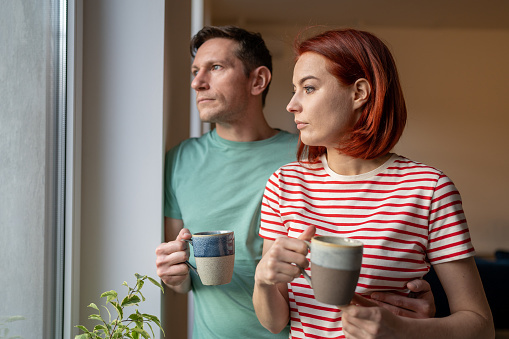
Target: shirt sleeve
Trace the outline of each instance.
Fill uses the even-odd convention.
[[[167,152],[165,159],[164,189],[164,213],[165,217],[177,219],[182,219],[181,211],[180,210],[175,192],[172,183],[173,173],[175,169],[176,156],[178,152],[178,146]]]
[[[436,264],[466,258],[475,255],[462,205],[462,201],[459,192],[451,180],[446,176],[442,174],[439,178],[437,182],[430,206],[429,237],[427,254],[428,258],[432,264]]]
[[[280,202],[280,193],[281,195],[279,176],[281,172],[278,170],[270,177],[266,185],[262,201],[261,214],[261,222],[259,234],[263,239],[274,240],[279,237],[287,236],[288,232],[281,217],[279,200]]]

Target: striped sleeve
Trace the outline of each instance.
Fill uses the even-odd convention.
[[[475,251],[472,245],[467,223],[462,206],[462,201],[459,193],[452,181],[446,176],[442,174],[439,178],[431,201],[429,219],[429,236],[427,254],[428,258],[432,264],[436,264],[466,258],[474,255]]]
[[[280,193],[279,180],[280,170],[278,170],[269,178],[264,192],[261,209],[261,222],[259,234],[263,239],[274,240],[279,237],[283,236],[287,236],[287,230],[282,220],[280,212]]]

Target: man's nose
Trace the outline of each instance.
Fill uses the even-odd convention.
[[[196,91],[207,89],[209,88],[209,84],[207,79],[205,75],[201,72],[198,72],[195,76],[193,80],[192,79],[191,87]]]

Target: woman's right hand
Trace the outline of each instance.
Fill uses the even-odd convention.
[[[257,284],[266,285],[274,285],[280,283],[287,283],[300,276],[301,274],[300,268],[304,269],[308,267],[309,263],[306,257],[308,253],[308,248],[304,240],[309,241],[314,236],[316,229],[314,226],[309,226],[297,239],[286,237],[280,237],[275,240],[270,248],[263,256],[256,269],[255,280]]]

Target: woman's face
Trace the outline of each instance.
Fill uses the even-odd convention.
[[[293,77],[294,94],[287,107],[287,111],[294,114],[295,123],[300,131],[300,136],[303,143],[309,146],[324,146],[328,148],[337,148],[341,139],[349,132],[359,117],[355,111],[354,103],[356,94],[354,86],[344,86],[326,69],[327,59],[317,53],[307,52],[300,56],[295,65]]]

